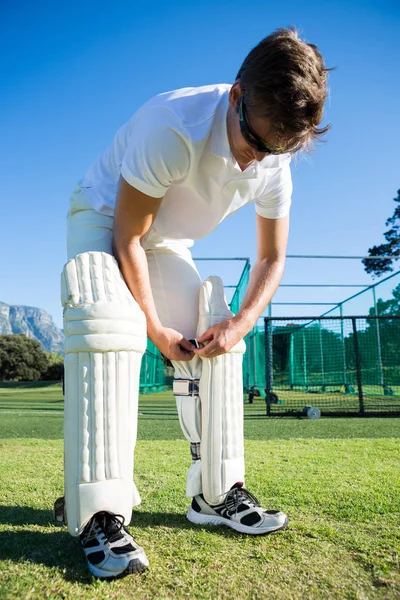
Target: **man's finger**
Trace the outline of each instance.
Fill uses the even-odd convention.
[[[193,358],[194,354],[194,352],[192,351],[185,350],[178,347],[176,353],[177,357],[173,359],[176,360],[183,360],[185,361],[190,360]]]
[[[180,346],[186,350],[191,351],[191,352],[196,348],[191,342],[184,338],[182,338],[179,343]]]
[[[217,343],[215,342],[211,342],[199,350],[195,350],[194,353],[199,356],[201,356],[205,358],[213,357],[213,355],[217,356]]]
[[[209,340],[213,339],[214,335],[212,331],[208,330],[206,330],[202,335],[196,338],[197,342],[199,343],[203,343]]]

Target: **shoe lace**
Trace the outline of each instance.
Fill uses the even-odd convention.
[[[99,512],[92,518],[89,526],[87,532],[84,532],[84,541],[85,543],[97,537],[101,531],[103,539],[104,537],[110,542],[116,541],[122,537],[121,533],[120,533],[124,525],[125,519],[123,515],[104,512]]]
[[[100,527],[96,520],[96,517],[93,517],[85,528],[81,535],[82,542],[85,544],[95,538],[96,538],[100,531]]]
[[[225,498],[225,505],[227,509],[230,513],[237,513],[239,505],[245,501],[251,504],[256,507],[260,507],[260,504],[256,497],[250,492],[241,486],[237,486],[232,488],[227,494]]]
[[[125,520],[124,516],[119,514],[115,514],[104,512],[104,519],[103,530],[109,542],[114,542],[122,537],[121,531],[123,528]]]

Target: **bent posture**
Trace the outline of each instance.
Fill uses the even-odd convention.
[[[292,186],[289,166],[291,155],[305,148],[328,129],[320,127],[326,93],[326,68],[317,48],[300,40],[294,30],[279,30],[261,41],[246,57],[234,83],[176,90],[159,95],[146,102],[117,133],[112,143],[92,165],[72,195],[68,221],[68,260],[62,278],[65,331],[65,506],[70,534],[79,536],[91,573],[98,577],[110,578],[144,570],[149,565],[145,553],[126,529],[133,507],[141,502],[133,478],[133,455],[136,438],[140,363],[148,335],[175,369],[174,391],[182,431],[189,442],[192,459],[185,492],[192,500],[186,517],[194,524],[224,525],[254,536],[286,528],[287,518],[280,510],[265,510],[244,486],[242,359],[245,348],[243,337],[251,330],[278,287],[283,272],[288,234]],[[257,254],[246,295],[236,316],[226,305],[221,279],[213,276],[202,282],[191,255],[192,241],[206,237],[221,221],[249,203],[255,203]]]

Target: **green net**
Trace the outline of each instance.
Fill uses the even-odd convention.
[[[172,379],[171,375],[168,371],[163,362],[159,351],[149,339],[147,341],[147,349],[142,359],[140,377],[140,393],[144,394],[163,390],[172,387]]]
[[[265,359],[264,354],[260,355],[259,349],[263,350],[263,344],[258,345],[258,336],[263,337],[263,332],[254,328],[245,338],[246,348],[246,352],[243,359],[243,380],[244,394],[250,391],[253,387],[257,386],[264,387],[261,382],[265,380]],[[238,312],[245,295],[249,281],[250,271],[250,262],[247,261],[244,267],[233,295],[230,304],[230,309],[236,314]],[[259,361],[257,363],[257,357],[259,357]]]
[[[236,315],[239,310],[241,304],[244,298],[249,281],[250,271],[250,262],[247,260],[241,274],[230,303],[230,308]]]
[[[315,406],[323,412],[375,412],[400,411],[400,316],[374,317],[317,318],[313,319],[292,318],[265,319],[266,361],[266,386],[270,412],[301,412],[305,406]]]
[[[265,396],[265,354],[264,331],[264,327],[256,326],[248,335],[246,338],[246,352],[243,363],[244,387],[246,392],[256,389],[256,395]]]

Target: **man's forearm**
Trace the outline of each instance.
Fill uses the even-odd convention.
[[[147,322],[147,331],[150,338],[154,343],[154,338],[162,326],[158,317],[151,289],[147,260],[144,250],[139,242],[123,248],[119,247],[114,241],[114,252],[127,285],[133,296],[145,314]]]
[[[272,261],[267,259],[257,260],[251,271],[248,288],[238,313],[234,318],[243,330],[245,335],[251,330],[270,301],[279,285],[284,269],[285,261]]]

